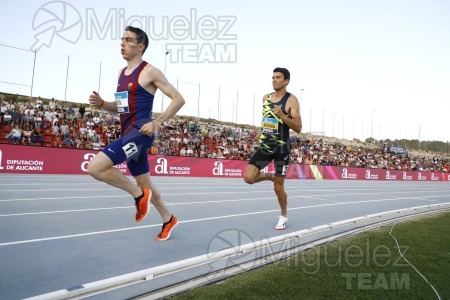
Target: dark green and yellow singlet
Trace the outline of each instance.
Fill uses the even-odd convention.
[[[277,151],[283,153],[290,153],[289,137],[289,133],[290,127],[283,122],[282,119],[277,117],[273,112],[274,105],[280,106],[283,113],[287,115],[286,108],[286,104],[289,97],[291,93],[286,93],[280,101],[272,104],[271,100],[273,96],[273,92],[266,97],[266,98],[263,104],[262,119],[261,124],[260,145],[260,149],[264,151],[269,153],[273,153]]]

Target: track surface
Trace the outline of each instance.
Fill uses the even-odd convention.
[[[208,253],[212,241],[224,232],[238,230],[254,241],[329,223],[375,213],[409,207],[450,202],[450,185],[445,182],[334,181],[318,181],[286,180],[286,189],[288,196],[289,217],[288,228],[284,231],[273,230],[279,216],[279,208],[271,183],[263,182],[251,186],[238,179],[162,177],[152,178],[162,193],[167,206],[179,218],[179,224],[168,241],[160,242],[153,240],[161,228],[161,218],[153,206],[148,217],[139,224],[134,221],[135,208],[133,199],[124,192],[83,175],[26,175],[0,174],[0,298],[13,300],[31,297],[104,279],[174,262]],[[101,299],[134,297],[146,289],[137,285],[114,295],[99,295],[91,298]],[[178,275],[168,275],[168,280],[173,279]]]

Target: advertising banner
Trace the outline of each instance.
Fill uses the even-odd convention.
[[[69,149],[35,146],[21,146],[6,144],[0,144],[0,173],[45,174],[86,174],[89,161],[99,152],[86,150]],[[338,180],[373,180],[396,181],[443,181],[450,182],[450,173],[414,171],[375,169],[313,165],[290,164],[286,179]],[[170,156],[148,155],[151,176],[181,176],[204,177],[243,178],[248,161]],[[130,175],[125,162],[115,167],[126,175]],[[272,162],[262,172],[273,173],[275,169]]]

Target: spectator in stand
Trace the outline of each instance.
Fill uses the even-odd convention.
[[[58,127],[61,124],[60,119],[60,117],[59,113],[55,113],[53,117],[51,123],[52,121],[52,126],[55,126],[55,123],[58,123]]]
[[[8,104],[6,104],[7,111],[8,109],[10,112],[10,113],[15,111],[16,108],[14,104],[13,100],[10,100]]]
[[[114,141],[114,137],[110,130],[108,130],[105,132],[106,144],[109,144]]]
[[[148,149],[148,153],[153,155],[157,155],[158,153],[158,148],[155,144],[155,143],[150,147],[152,148]]]
[[[77,148],[82,149],[90,149],[91,147],[89,141],[89,137],[87,132],[85,132],[80,135],[80,140],[78,145],[77,143]]]
[[[69,130],[65,130],[64,132],[63,130],[63,137],[62,146],[68,145],[72,147],[72,148],[76,147],[76,144],[73,138],[73,136],[70,132]]]
[[[62,134],[67,131],[68,133],[69,129],[69,126],[67,120],[63,119],[62,124],[60,127],[60,130],[61,134]]]
[[[26,110],[24,117],[23,115],[23,120],[27,121],[32,122],[34,121],[34,117],[35,116],[31,115],[31,111],[30,110]]]
[[[205,148],[201,149],[200,150],[200,155],[199,153],[200,158],[206,158],[207,156],[206,155],[206,151],[203,149]]]
[[[27,112],[25,111],[29,111],[28,105],[29,106],[27,103],[18,103],[17,107],[16,108],[17,111],[24,114]]]
[[[44,145],[44,141],[42,137],[42,134],[39,127],[35,127],[33,131],[32,130],[31,138],[31,142],[32,144],[37,143],[41,143],[41,146]]]
[[[50,110],[55,111],[57,107],[57,105],[56,101],[53,97],[49,102],[49,109],[52,109]]]
[[[53,110],[49,109],[49,110],[45,112],[45,120],[48,122],[52,123],[54,115],[54,114]]]
[[[187,152],[186,147],[183,147],[180,151],[179,157],[180,156],[187,156]]]
[[[90,137],[89,141],[92,146],[92,149],[95,150],[101,150],[103,148],[104,144],[101,142],[100,137],[94,129],[93,135],[91,136]]]
[[[220,147],[217,153],[217,158],[222,159],[224,158],[224,156],[221,148]]]
[[[95,124],[93,120],[93,118],[88,117],[87,122],[86,120],[86,124],[89,130],[89,126],[91,128],[94,128]]]
[[[30,126],[28,124],[23,132],[22,141],[23,146],[24,145],[30,145],[31,141],[31,137],[32,131]]]
[[[88,129],[85,123],[83,122],[78,122],[78,126],[79,132],[80,133],[82,134],[87,133]]]
[[[15,144],[17,144],[21,143],[22,139],[22,131],[19,126],[20,125],[15,125],[11,130],[7,137]]]
[[[12,121],[12,115],[11,115],[9,110],[6,110],[4,115],[3,116],[3,124],[6,125],[10,125]]]
[[[60,130],[59,123],[58,121],[54,123],[53,122],[52,131],[52,135],[54,135],[55,136],[60,135]]]
[[[92,122],[93,122],[92,126],[100,128],[101,119],[98,112],[97,111],[94,115],[93,119],[92,117]]]
[[[91,129],[90,133],[88,129],[88,133],[91,143],[98,142],[100,139],[100,137],[96,131],[96,130]]]
[[[189,145],[187,150],[186,151],[186,156],[192,156],[190,157],[194,156],[193,148],[192,145]]]
[[[106,121],[102,121],[101,124],[101,131],[102,133],[106,133],[109,129],[109,125],[108,124]]]
[[[163,144],[160,144],[158,147],[158,154],[163,155],[165,154],[165,152],[166,146],[165,148]]]
[[[117,125],[113,127],[113,131],[111,132],[113,132],[115,136],[114,135],[114,140],[115,140],[119,139],[121,134],[121,130],[120,126],[117,126]]]
[[[74,121],[74,123],[78,125],[78,127],[82,127],[80,126],[85,123],[85,121],[82,115],[80,114],[79,113],[77,117]]]
[[[82,105],[84,104],[80,105],[79,111],[79,115],[81,118],[85,118],[84,117],[86,110],[84,105]]]
[[[0,124],[3,124],[3,117],[5,113],[7,110],[6,104],[3,100],[0,100],[1,104],[0,102]],[[0,98],[1,99],[1,96]]]
[[[36,105],[37,109],[43,110],[44,106],[43,108],[43,102],[40,96],[39,96],[36,101]]]
[[[93,127],[94,126],[88,125],[87,126],[87,131],[89,138],[93,137],[96,132]]]
[[[37,110],[31,105],[28,107],[30,107],[29,111],[31,116],[34,118],[34,114],[35,115]]]
[[[21,126],[19,125],[22,123],[22,119],[23,115],[18,111],[10,111],[10,112],[12,116],[12,124]]]
[[[60,137],[60,135],[56,135],[53,139],[52,144],[52,146],[57,148],[62,147],[61,135]]]
[[[72,120],[75,115],[75,112],[72,106],[73,105],[69,105],[68,109],[67,110],[67,115],[69,119],[71,118]]]

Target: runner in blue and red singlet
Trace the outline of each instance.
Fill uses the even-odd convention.
[[[161,199],[161,194],[150,179],[147,151],[151,146],[158,127],[177,113],[185,103],[181,94],[169,83],[164,75],[160,70],[143,60],[142,56],[148,46],[149,40],[147,34],[139,28],[127,26],[122,37],[121,50],[122,57],[127,61],[127,67],[123,68],[119,74],[117,90],[115,94],[115,101],[104,101],[95,90],[89,97],[90,105],[102,108],[120,115],[121,129],[121,137],[107,146],[91,160],[88,166],[88,173],[94,178],[126,191],[135,199],[136,211],[135,222],[141,222],[148,214],[151,202],[159,212],[163,220],[162,231],[157,235],[156,240],[167,240],[170,236],[172,230],[178,223],[177,218],[170,213]],[[152,119],[152,112],[154,96],[158,88],[172,100],[166,110],[159,115],[156,119]],[[129,180],[118,170],[114,166],[125,161],[130,172],[136,181],[136,185]]]

